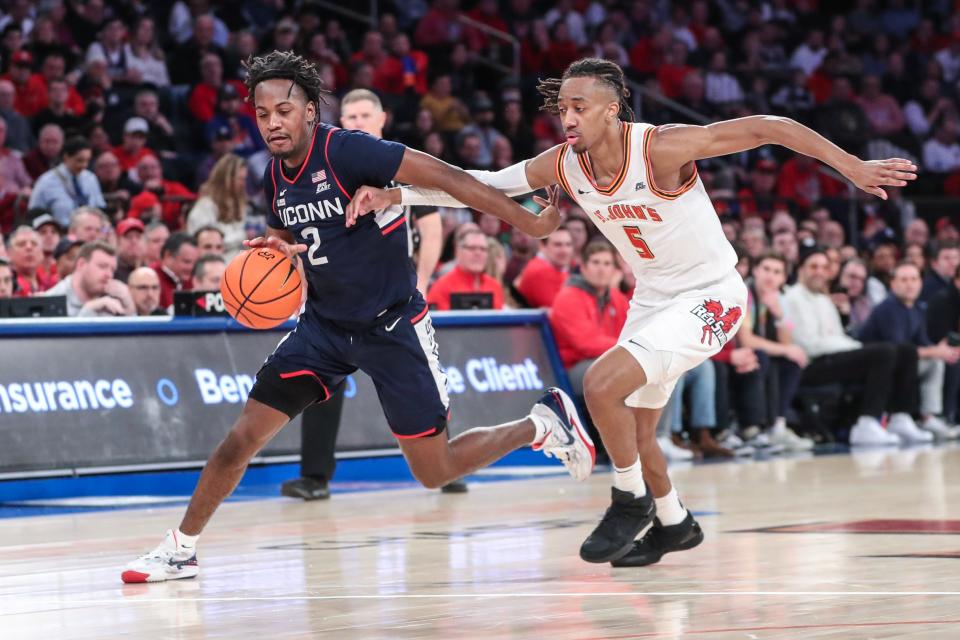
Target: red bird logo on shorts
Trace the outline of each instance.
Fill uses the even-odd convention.
[[[725,310],[722,304],[716,300],[706,300],[690,311],[704,322],[701,344],[708,343],[711,347],[714,335],[722,346],[727,340],[728,335],[740,319],[742,315],[742,309],[738,306]]]

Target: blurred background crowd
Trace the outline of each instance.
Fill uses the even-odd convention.
[[[400,0],[344,7],[336,3],[274,0],[143,2],[132,0],[7,0],[0,19],[0,298],[64,294],[70,316],[167,315],[176,290],[216,290],[225,265],[247,238],[264,233],[263,170],[269,160],[248,104],[241,60],[260,52],[291,49],[317,63],[330,93],[321,109],[322,121],[342,125],[341,99],[352,90],[370,90],[386,114],[383,135],[468,169],[501,169],[564,141],[559,119],[539,111],[536,83],[586,55],[620,63],[629,79],[638,120],[703,123],[758,113],[789,115],[864,158],[906,157],[921,167],[920,179],[905,190],[889,188],[887,201],[860,194],[827,167],[782,148],[769,147],[700,163],[700,173],[754,295],[747,328],[715,360],[685,380],[666,414],[662,442],[675,455],[733,455],[809,445],[777,427],[787,421],[819,440],[839,435],[819,415],[832,401],[839,416],[849,404],[852,420],[877,411],[870,403],[900,402],[880,409],[913,415],[915,426],[896,430],[901,440],[956,437],[960,311],[960,251],[955,206],[960,193],[960,15],[950,0],[688,0]],[[633,287],[632,277],[581,210],[566,199],[564,227],[540,242],[472,210],[446,209],[412,215],[420,284],[433,308],[548,308],[560,352],[575,384],[590,361],[615,343]],[[864,398],[881,383],[833,357],[847,351],[869,352],[871,343],[912,345],[913,356],[899,355],[880,388],[917,387],[916,398]]]

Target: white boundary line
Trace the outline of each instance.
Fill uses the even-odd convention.
[[[875,597],[960,596],[960,591],[919,592],[915,591],[797,591],[788,592],[768,591],[723,591],[699,592],[630,592],[542,593],[501,593],[400,594],[316,595],[252,596],[198,597],[170,597],[162,598],[140,597],[136,595],[122,595],[114,599],[90,599],[46,598],[28,595],[0,597],[0,605],[21,599],[28,600],[32,604],[91,605],[126,603],[130,604],[147,603],[217,602],[275,601],[299,600],[314,601],[363,600],[446,599],[545,598],[623,597],[755,597],[759,596],[782,597]]]

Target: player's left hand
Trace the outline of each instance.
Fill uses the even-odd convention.
[[[884,200],[888,200],[888,194],[880,187],[887,186],[905,187],[911,181],[916,179],[917,166],[908,160],[900,158],[889,158],[891,159],[865,161],[857,159],[848,167],[843,170],[843,174],[860,189]]]
[[[542,232],[537,236],[542,238],[547,236],[555,230],[561,224],[562,220],[559,208],[560,194],[560,187],[556,185],[546,188],[547,196],[547,200],[538,196],[534,196],[534,202],[543,208],[539,214],[538,227]]]
[[[359,217],[368,213],[388,207],[392,204],[388,190],[367,186],[361,186],[355,193],[353,198],[347,205],[345,214],[346,218],[345,223],[346,228],[354,225]]]

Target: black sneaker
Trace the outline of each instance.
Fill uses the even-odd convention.
[[[330,497],[330,491],[327,482],[309,477],[303,477],[284,482],[281,487],[281,495],[294,498],[299,498],[307,501],[329,499]]]
[[[605,513],[600,523],[581,545],[580,556],[585,561],[595,563],[606,563],[617,559],[631,551],[636,536],[653,521],[656,512],[655,503],[649,488],[644,496],[636,497],[630,492],[622,491],[614,487],[612,491],[612,503]]]
[[[469,491],[467,483],[462,479],[457,479],[441,487],[441,492],[449,494],[459,494],[466,493]]]
[[[635,542],[632,548],[627,554],[612,562],[613,567],[638,567],[650,565],[658,562],[665,553],[686,550],[696,547],[703,541],[704,535],[699,525],[689,511],[683,521],[675,525],[663,526],[657,519],[648,533],[640,540]]]

